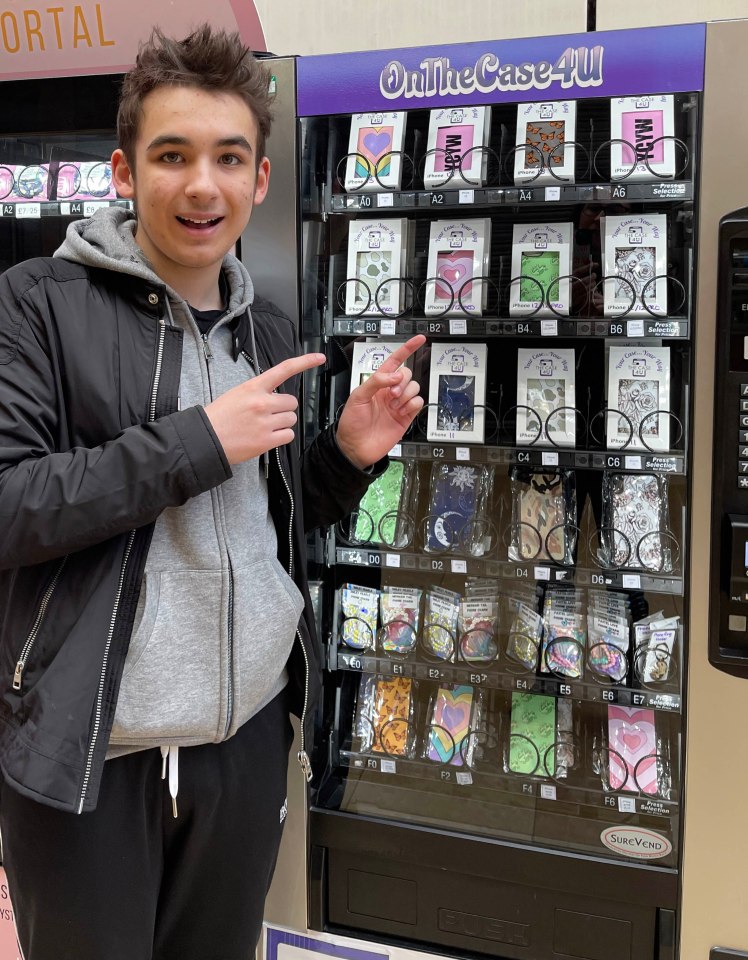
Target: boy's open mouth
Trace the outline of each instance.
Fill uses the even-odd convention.
[[[186,226],[195,229],[206,229],[214,226],[220,222],[224,217],[209,218],[211,219],[203,218],[196,219],[185,217],[177,216],[178,221]]]

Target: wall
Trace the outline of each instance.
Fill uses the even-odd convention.
[[[263,25],[268,49],[278,54],[295,54],[304,55],[470,41],[585,31],[587,19],[587,0],[546,0],[544,4],[502,2],[498,0],[474,0],[459,4],[449,0],[432,0],[428,3],[403,0],[382,0],[377,4],[361,4],[348,0],[314,0],[314,5],[297,3],[298,16],[292,16],[289,2],[280,3],[275,0],[254,0]]]
[[[254,0],[263,25],[268,49],[276,53],[306,55],[361,50],[583,32],[587,29],[587,0],[547,0],[543,3],[510,3],[505,0],[475,0],[456,5],[452,0],[414,0],[382,0],[377,4],[359,4],[349,0],[315,0],[314,5],[273,0]],[[743,17],[748,17],[748,0],[659,0],[655,3],[624,4],[617,0],[596,0],[596,29],[603,30]]]

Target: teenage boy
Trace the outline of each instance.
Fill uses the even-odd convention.
[[[297,378],[325,361],[322,354],[297,355],[296,331],[271,305],[254,299],[252,283],[242,264],[228,253],[268,190],[270,166],[263,149],[271,123],[267,73],[235,37],[205,27],[179,43],[155,32],[123,83],[112,172],[118,193],[136,203],[136,215],[112,209],[72,224],[54,259],[36,259],[15,267],[0,277],[0,749],[3,852],[24,960],[248,960],[256,944],[284,820],[290,708],[302,718],[301,764],[308,777],[310,725],[319,682],[318,657],[304,567],[304,529],[338,520],[351,510],[423,404],[404,362],[424,341],[414,337],[352,394],[335,427],[326,431],[299,458],[295,444]]]

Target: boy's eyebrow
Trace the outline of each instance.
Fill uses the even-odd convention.
[[[157,149],[166,146],[191,146],[191,141],[187,138],[179,135],[167,134],[163,134],[153,139],[146,149],[149,150]],[[236,135],[216,140],[215,147],[240,147],[246,149],[249,153],[253,152],[252,146],[246,138],[242,135]]]

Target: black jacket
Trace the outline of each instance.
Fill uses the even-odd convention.
[[[163,509],[179,505],[231,477],[231,470],[202,407],[177,410],[183,332],[168,324],[163,287],[128,275],[90,268],[61,259],[35,259],[13,268],[0,276],[0,766],[7,782],[28,796],[64,810],[81,812],[95,808],[119,687],[154,522]],[[294,710],[301,717],[304,738],[310,737],[313,707],[320,685],[318,644],[306,581],[304,531],[349,514],[374,475],[357,470],[341,453],[328,429],[299,458],[293,445],[270,451],[269,506],[277,532],[279,557],[306,599],[288,669]],[[246,314],[235,327],[234,347],[264,370],[299,351],[292,323],[267,302],[257,302],[252,310],[258,357],[253,357]],[[309,743],[302,741],[302,767]]]

